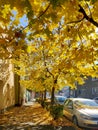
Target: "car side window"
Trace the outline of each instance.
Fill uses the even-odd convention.
[[[74,107],[77,108],[79,108],[83,106],[81,102],[77,101],[74,102]]]
[[[71,100],[69,101],[67,106],[73,107],[73,102]]]
[[[64,105],[67,105],[69,101],[69,99],[67,99],[64,103]]]
[[[65,105],[63,106],[73,108],[73,102],[70,100],[66,100]]]

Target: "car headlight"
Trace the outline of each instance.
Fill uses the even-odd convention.
[[[87,115],[81,114],[81,116],[80,114],[81,118],[90,120],[91,118],[91,117]]]

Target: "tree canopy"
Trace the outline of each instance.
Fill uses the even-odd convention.
[[[19,0],[6,0],[8,1],[1,0],[0,3],[0,45],[0,59],[12,59],[12,61],[15,65],[15,72],[20,75],[26,77],[25,80],[21,78],[21,84],[32,89],[42,90],[47,88],[48,89],[52,87],[54,83],[56,87],[58,89],[66,85],[72,86],[70,87],[75,88],[75,82],[82,84],[84,79],[89,76],[98,77],[98,35],[98,10],[97,12],[98,4],[98,0]]]

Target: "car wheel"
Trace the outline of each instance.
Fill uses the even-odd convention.
[[[78,126],[78,121],[76,116],[74,116],[73,119],[73,123]]]

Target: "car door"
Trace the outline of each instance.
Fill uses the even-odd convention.
[[[73,114],[73,101],[69,99],[65,101],[64,106],[64,111],[63,111],[65,116],[71,120],[72,120]]]

